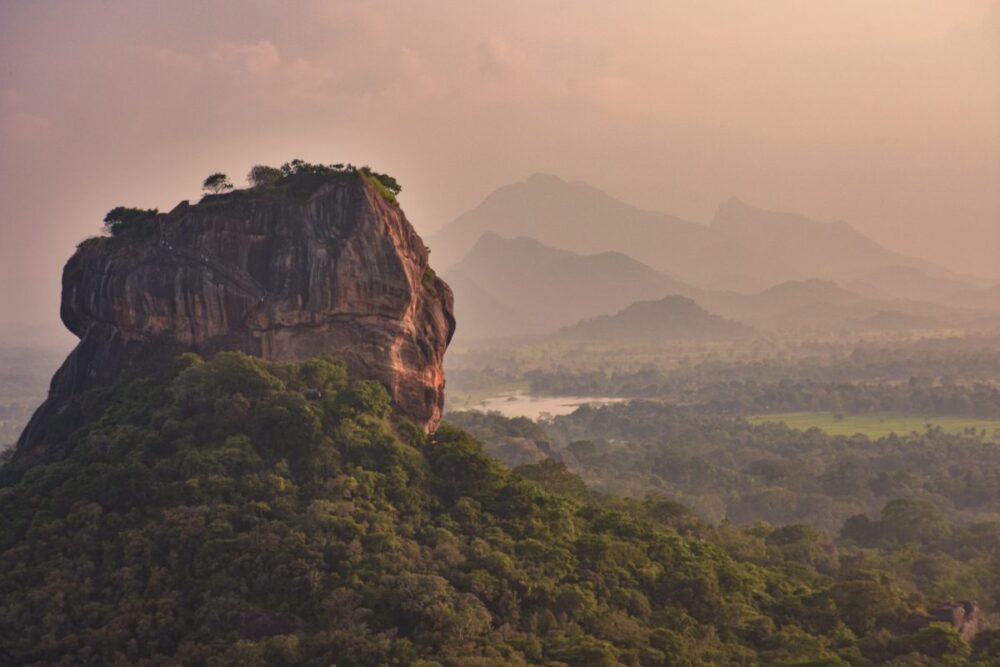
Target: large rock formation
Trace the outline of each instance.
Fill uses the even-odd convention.
[[[186,202],[131,231],[83,243],[64,268],[61,314],[64,324],[82,340],[53,378],[48,400],[38,410],[19,440],[14,460],[42,459],[60,431],[73,424],[73,398],[90,388],[109,384],[124,371],[154,358],[191,350],[208,356],[220,350],[237,350],[274,360],[291,361],[328,353],[345,360],[353,377],[375,379],[386,385],[399,410],[430,431],[439,424],[443,403],[443,355],[454,331],[451,290],[428,266],[428,251],[397,205],[387,200],[367,178],[355,172],[334,175],[301,174],[285,178],[278,187],[211,196],[194,206]]]

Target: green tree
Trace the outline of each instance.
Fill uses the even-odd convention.
[[[255,165],[250,170],[247,176],[248,183],[253,187],[273,187],[284,175],[281,169],[265,165]]]
[[[912,635],[900,638],[896,643],[896,650],[902,654],[914,652],[930,657],[940,659],[948,657],[967,657],[971,652],[969,645],[962,639],[957,631],[948,623],[932,623]]]
[[[158,209],[142,209],[133,207],[117,206],[109,211],[105,216],[103,221],[105,226],[113,237],[119,234],[124,230],[141,226],[141,224],[154,218],[158,213]]]
[[[878,525],[882,536],[898,543],[914,542],[926,544],[942,539],[950,533],[951,528],[947,517],[941,509],[931,501],[920,498],[904,498],[893,500],[886,504],[881,513],[881,519]]]
[[[839,616],[853,632],[860,635],[869,633],[888,622],[897,619],[904,607],[903,602],[899,594],[882,582],[869,579],[857,579],[835,583],[830,593],[837,607]]]
[[[233,189],[233,185],[226,174],[220,172],[216,172],[205,179],[201,187],[205,192],[213,194],[219,194]]]

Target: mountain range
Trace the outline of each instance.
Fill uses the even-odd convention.
[[[476,338],[545,333],[597,314],[612,312],[634,301],[662,298],[668,294],[687,293],[691,287],[619,252],[608,251],[591,255],[583,255],[550,247],[528,237],[506,239],[487,231],[461,261],[444,275],[456,295],[456,302],[462,311],[461,335]]]
[[[678,280],[614,251],[586,256],[551,247],[525,237],[507,240],[488,232],[465,258],[444,276],[454,292],[458,325],[456,335],[462,341],[551,333],[589,318],[612,314],[635,302],[654,301],[669,296],[686,297],[710,313],[762,330],[803,330],[823,328],[870,330],[881,322],[892,323],[891,330],[938,328],[944,323],[971,322],[978,313],[931,302],[862,295],[825,279],[787,281],[753,294],[700,288]]]
[[[661,271],[703,287],[750,292],[770,287],[783,281],[819,278],[843,283],[858,281],[900,298],[926,297],[937,291],[946,296],[962,288],[987,286],[975,278],[962,276],[930,262],[894,252],[869,239],[845,222],[820,222],[801,215],[760,209],[733,197],[722,203],[710,225],[701,224],[658,212],[643,210],[621,201],[584,182],[567,182],[553,175],[535,174],[521,182],[499,188],[475,207],[448,224],[430,238],[436,266],[443,271],[460,261],[484,233],[492,232],[506,238],[526,236],[555,247],[583,254],[617,251]]]
[[[655,301],[674,294],[692,299],[708,312],[763,329],[834,327],[869,329],[883,321],[897,328],[925,328],[974,319],[971,311],[1000,310],[1000,299],[979,280],[883,247],[844,222],[819,222],[798,214],[768,211],[731,198],[723,203],[709,226],[634,207],[582,182],[567,182],[553,175],[536,174],[521,182],[504,186],[431,237],[434,261],[455,292],[461,340],[550,333],[585,319],[614,313],[636,301]]]

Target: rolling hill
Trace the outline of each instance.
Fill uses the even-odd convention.
[[[612,315],[603,315],[588,319],[560,330],[558,338],[607,342],[683,340],[716,340],[742,338],[754,334],[749,326],[708,313],[690,298],[675,295],[654,301],[638,301]]]

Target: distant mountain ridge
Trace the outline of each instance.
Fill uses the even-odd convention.
[[[698,302],[708,310],[757,327],[772,329],[790,329],[801,330],[823,328],[855,329],[858,323],[881,313],[891,312],[902,317],[920,318],[921,329],[931,319],[956,321],[968,317],[966,313],[934,303],[901,299],[875,299],[866,297],[841,287],[832,281],[813,279],[798,281],[787,281],[759,293],[750,295],[727,292],[703,292]],[[871,328],[866,324],[861,328]]]
[[[641,210],[611,197],[597,188],[581,182],[567,182],[555,176],[535,173],[525,181],[501,187],[485,198],[480,205],[462,215],[429,239],[436,264],[444,269],[460,261],[484,233],[493,232],[505,238],[527,236],[549,246],[587,255],[616,250],[657,269],[670,268],[663,266],[660,248],[673,244],[681,244],[678,254],[707,242],[712,232],[705,226],[661,213]]]
[[[436,265],[444,270],[460,261],[483,234],[491,232],[506,238],[528,236],[550,246],[586,255],[612,250],[702,288],[753,293],[786,281],[815,278],[867,285],[891,297],[912,299],[942,298],[963,288],[986,286],[930,262],[894,252],[869,239],[845,222],[820,222],[795,213],[776,212],[754,207],[734,197],[724,201],[709,226],[662,213],[644,210],[621,201],[584,182],[568,182],[554,175],[535,174],[523,181],[501,187],[430,238]],[[911,278],[900,278],[901,270]]]
[[[844,221],[820,222],[799,214],[767,210],[752,206],[734,197],[724,202],[717,211],[711,227],[753,251],[768,254],[793,273],[788,279],[819,278],[844,282],[861,277],[890,294],[907,298],[928,298],[926,290],[938,291],[934,296],[945,296],[968,284],[951,271],[927,261],[892,251],[865,236]],[[925,290],[916,293],[913,288]]]
[[[556,336],[563,339],[579,339],[606,342],[685,340],[717,340],[742,338],[754,334],[753,329],[743,324],[714,315],[701,308],[694,300],[673,294],[656,301],[641,301],[635,302],[613,315],[600,315],[561,329]]]
[[[655,302],[668,297],[683,297],[699,310],[761,330],[834,328],[868,330],[883,324],[892,329],[927,328],[934,323],[969,321],[972,313],[928,302],[863,295],[826,280],[814,279],[784,282],[754,294],[698,288],[616,252],[582,255],[554,248],[527,237],[508,239],[487,232],[462,261],[444,275],[455,295],[456,339],[465,341],[507,337],[548,335],[579,322],[601,316],[611,316],[637,302]]]
[[[618,252],[604,252],[586,256],[550,247],[528,237],[505,239],[493,233],[485,233],[463,259],[444,275],[455,293],[458,326],[456,335],[460,338],[485,338],[547,333],[600,313],[610,313],[634,301],[656,299],[672,293],[688,293],[690,287]]]

